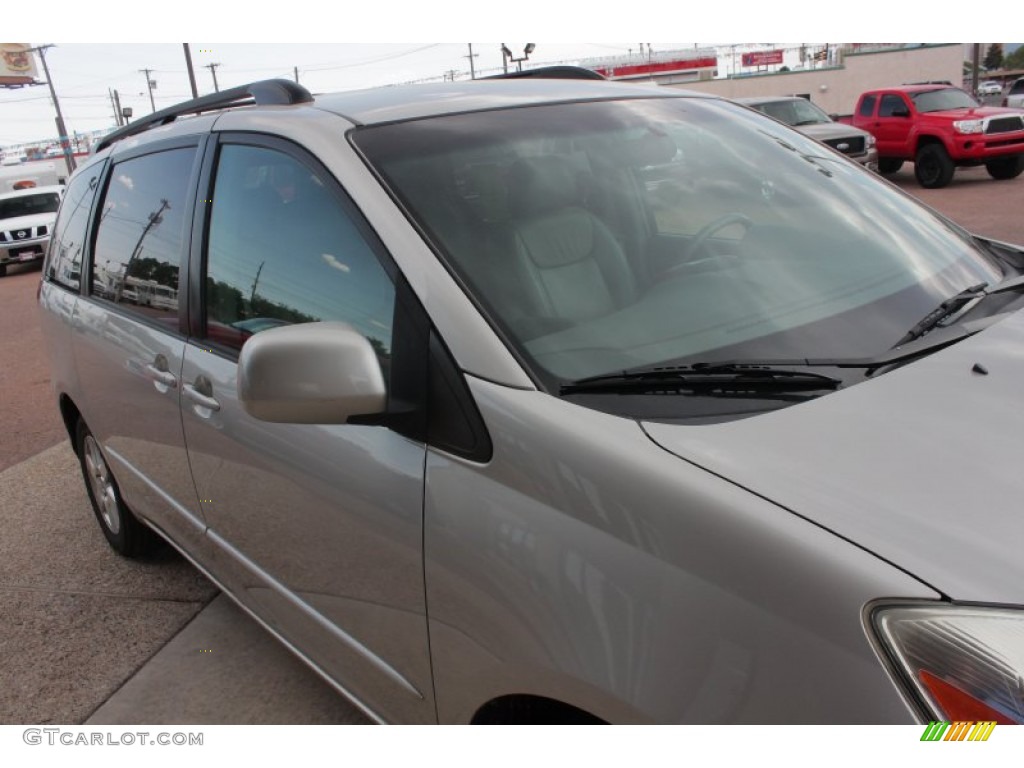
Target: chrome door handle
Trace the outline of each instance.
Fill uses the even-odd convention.
[[[221,408],[219,402],[211,396],[212,392],[212,386],[206,377],[198,377],[194,385],[189,384],[185,384],[182,389],[185,396],[197,405],[212,411],[217,411]]]
[[[157,354],[153,362],[144,366],[144,370],[147,377],[153,382],[154,386],[159,392],[164,393],[177,387],[178,381],[176,376],[170,372],[168,362],[166,356],[162,354]]]
[[[145,365],[145,370],[151,380],[155,382],[163,385],[169,388],[173,388],[177,386],[177,379],[172,372],[161,370],[152,364]]]

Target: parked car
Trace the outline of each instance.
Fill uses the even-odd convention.
[[[58,171],[57,163],[36,161],[30,163],[0,166],[0,193],[28,189],[38,187],[48,187],[62,185],[66,182],[66,171],[62,170]]]
[[[980,96],[989,95],[1001,95],[1003,87],[999,81],[986,81],[979,84],[978,93]]]
[[[990,176],[998,180],[1014,179],[1024,171],[1024,111],[982,106],[970,95],[961,89],[936,85],[914,85],[868,91],[860,95],[852,124],[869,131],[876,136],[880,171],[884,174],[896,173],[906,160],[913,160],[916,180],[925,188],[940,188],[949,184],[957,167],[985,166]]]
[[[1006,95],[1003,100],[1002,106],[1020,109],[1024,109],[1024,77],[1016,79],[1008,90]]]
[[[729,101],[696,93],[622,83],[520,78],[399,87],[314,97],[294,82],[270,81],[234,88],[150,115],[108,136],[69,181],[38,297],[55,395],[100,527],[115,551],[139,557],[160,537],[181,551],[241,606],[374,719],[387,722],[888,723],[969,720],[1024,723],[1024,569],[1020,471],[1024,249],[972,235],[799,131]],[[160,302],[140,302],[141,285],[167,287]]]
[[[787,97],[750,97],[734,99],[739,103],[749,106],[789,125],[855,160],[871,170],[878,170],[878,159],[874,136],[865,130],[833,121],[829,115],[805,98],[791,96]]]
[[[52,232],[63,188],[57,185],[45,187],[30,187],[0,194],[0,277],[6,275],[8,264],[42,262]]]

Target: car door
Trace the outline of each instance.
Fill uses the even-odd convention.
[[[76,307],[73,325],[75,359],[82,398],[77,404],[87,424],[100,443],[127,505],[135,514],[153,523],[175,542],[199,556],[205,530],[186,455],[179,406],[179,378],[185,344],[185,314],[177,292],[187,261],[194,194],[204,139],[194,136],[154,143],[116,156],[105,173],[93,225],[86,286]],[[159,304],[149,298],[159,285],[169,299]]]
[[[875,134],[880,155],[893,157],[900,156],[910,158],[910,146],[909,137],[913,124],[911,107],[902,93],[883,93],[879,102],[878,113],[872,132]]]
[[[406,329],[403,319],[406,289],[389,257],[336,181],[307,152],[284,140],[250,134],[224,135],[204,174],[205,244],[192,258],[199,266],[192,287],[191,335],[184,354],[182,415],[193,475],[215,553],[214,574],[241,603],[376,716],[402,722],[435,721],[427,636],[422,557],[422,527],[425,444],[415,416],[423,410],[401,395],[406,367],[427,353],[427,337]],[[322,321],[345,321],[371,340],[389,388],[389,416],[375,424],[301,425],[261,422],[246,413],[236,394],[238,352],[249,337],[280,325]]]

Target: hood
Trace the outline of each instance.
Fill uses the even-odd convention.
[[[8,231],[40,226],[52,226],[56,218],[56,212],[38,214],[0,219],[0,231]]]
[[[834,140],[846,137],[862,137],[870,135],[868,132],[850,125],[836,122],[831,122],[827,123],[822,123],[803,125],[795,128],[804,134],[820,141]]]
[[[643,427],[657,444],[682,458],[734,482],[876,553],[953,599],[1024,604],[1024,338],[1024,310],[959,343],[879,377],[800,405],[724,424],[694,426],[644,422]],[[972,370],[977,363],[988,370],[987,376]]]
[[[1015,116],[1020,116],[1024,115],[1024,111],[1018,109],[998,107],[981,106],[973,108],[964,108],[921,113],[923,117],[936,117],[953,120],[978,119],[989,117],[1010,115]]]

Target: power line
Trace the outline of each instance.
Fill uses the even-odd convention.
[[[438,47],[441,43],[434,43],[407,51],[383,56],[356,62],[325,66],[303,66],[302,68],[307,71],[323,71],[335,69],[343,69],[357,67],[403,57]]]

